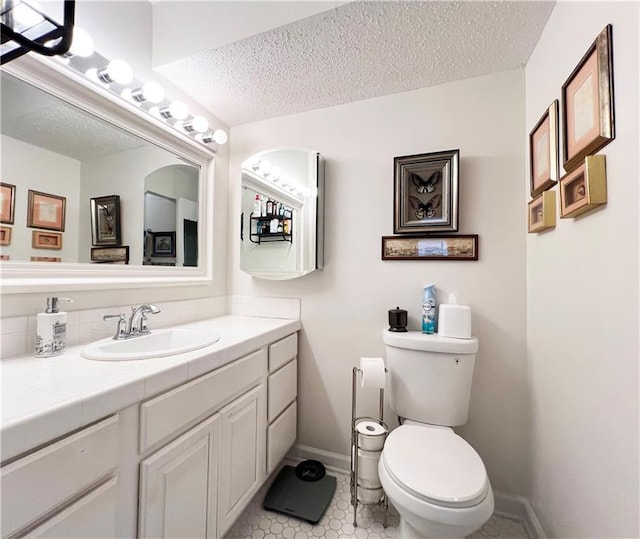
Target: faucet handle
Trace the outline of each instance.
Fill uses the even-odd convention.
[[[124,313],[118,313],[120,314],[103,315],[103,320],[118,319],[117,327],[116,332],[113,338],[115,340],[125,339],[128,336],[126,326],[126,317]]]

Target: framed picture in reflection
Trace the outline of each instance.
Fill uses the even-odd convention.
[[[121,241],[120,202],[120,197],[117,195],[110,195],[101,197],[91,198],[92,246],[111,246],[120,245]]]

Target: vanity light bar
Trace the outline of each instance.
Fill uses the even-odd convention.
[[[287,173],[283,173],[282,169],[277,166],[273,166],[269,161],[261,159],[243,163],[243,168],[251,170],[255,176],[266,182],[271,182],[277,185],[282,189],[289,191],[300,199],[303,199],[310,194],[309,189],[302,185],[298,180]]]
[[[76,54],[59,57],[60,61],[76,71],[83,73],[89,78],[130,103],[134,103],[150,114],[165,121],[176,129],[191,136],[196,140],[204,144],[214,143],[220,145],[227,143],[228,139],[227,133],[222,129],[209,130],[209,124],[206,118],[200,115],[190,115],[187,106],[179,100],[171,101],[166,99],[164,90],[161,85],[154,81],[149,81],[143,84],[134,78],[132,69],[125,61],[118,59],[109,61],[97,53],[86,56],[85,48],[85,54]],[[95,67],[97,63],[103,67]]]

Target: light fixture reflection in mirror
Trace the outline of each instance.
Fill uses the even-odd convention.
[[[318,152],[304,148],[282,147],[261,152],[246,159],[242,165],[241,205],[240,268],[254,277],[276,280],[293,279],[307,274],[323,267],[323,246],[324,170],[323,161]]]

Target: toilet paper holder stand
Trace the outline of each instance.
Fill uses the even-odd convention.
[[[351,422],[351,452],[350,483],[351,503],[353,507],[353,526],[357,528],[357,509],[359,504],[367,506],[381,505],[384,509],[384,527],[387,527],[388,507],[388,500],[381,486],[375,487],[369,487],[359,483],[359,458],[360,452],[371,453],[380,452],[382,447],[378,450],[373,450],[365,448],[360,445],[360,433],[356,429],[358,424],[363,421],[371,421],[377,423],[384,429],[384,433],[375,435],[375,437],[381,437],[383,444],[388,432],[388,426],[383,422],[384,402],[384,388],[379,388],[379,417],[374,417],[364,416],[356,417],[357,409],[357,385],[358,377],[362,374],[362,370],[358,367],[354,367],[352,373],[352,399]],[[375,496],[375,491],[381,491],[381,496],[376,501],[364,501],[358,498],[358,493],[360,489],[368,491]]]

